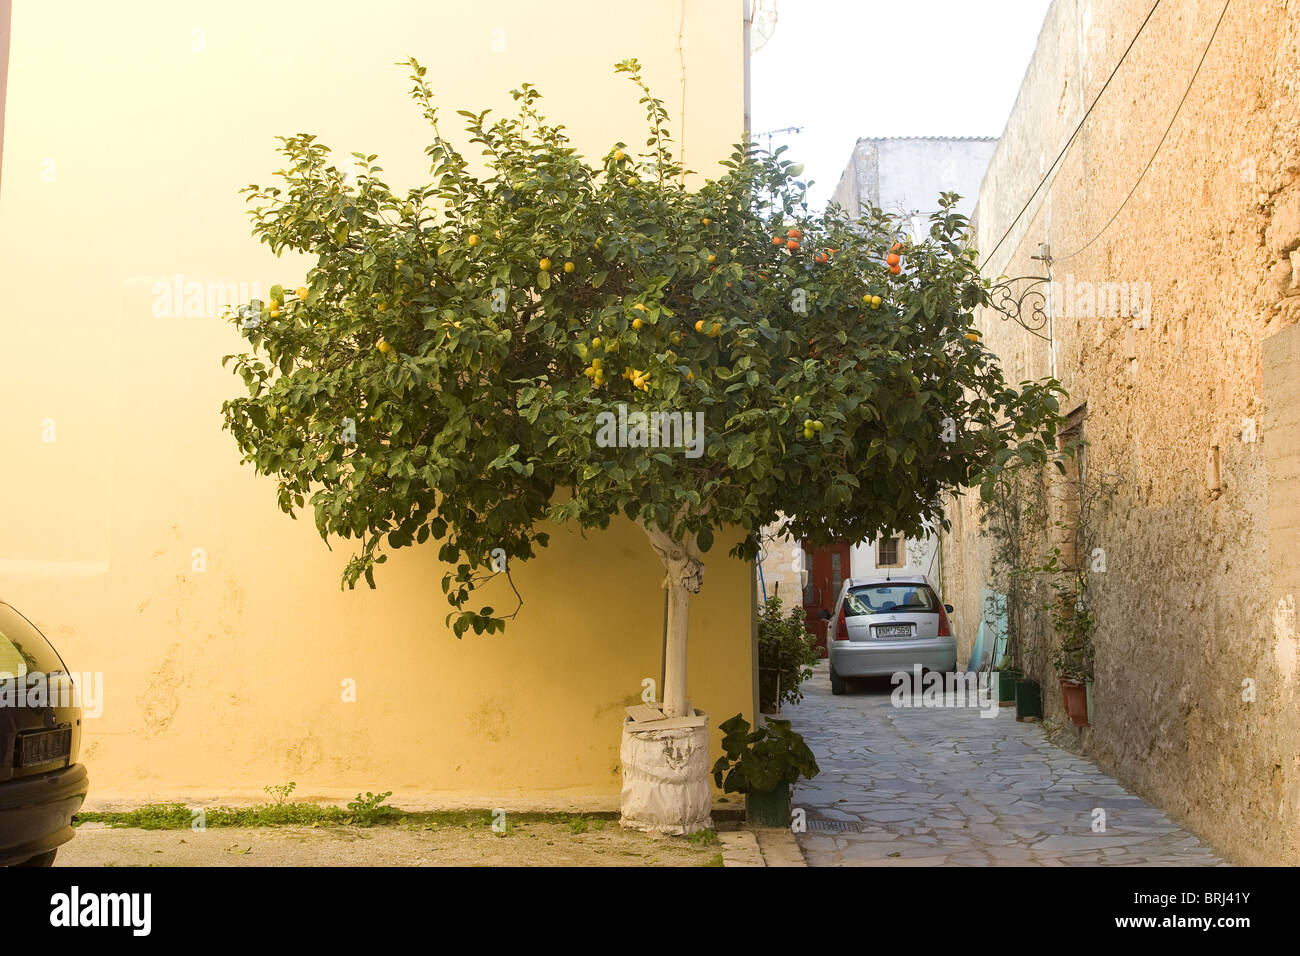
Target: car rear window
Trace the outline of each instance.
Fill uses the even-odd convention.
[[[937,612],[939,604],[934,593],[928,585],[916,583],[897,583],[891,582],[851,588],[845,598],[844,611],[846,617],[898,612],[911,613]]]
[[[0,604],[0,680],[10,680],[23,677],[29,673],[51,673],[64,671],[63,665],[57,654],[36,628],[14,609],[4,604]]]

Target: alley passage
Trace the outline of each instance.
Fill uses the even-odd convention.
[[[804,700],[784,712],[813,749],[822,772],[813,781],[799,781],[793,803],[807,811],[808,830],[797,837],[809,865],[1044,865],[1220,865],[1213,850],[1085,760],[1049,743],[1040,725],[1016,722],[1013,707],[986,719],[974,708],[897,709],[891,706],[889,680],[851,683],[844,697],[830,694],[826,662],[821,662],[804,686]],[[1105,832],[1093,832],[1094,809],[1105,810]]]

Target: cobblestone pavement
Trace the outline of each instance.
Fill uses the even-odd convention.
[[[830,694],[826,662],[821,662],[804,686],[804,700],[784,712],[816,754],[821,773],[812,781],[799,781],[793,806],[806,810],[808,829],[797,837],[809,865],[927,866],[932,865],[1150,866],[1223,864],[1212,849],[1099,770],[1094,764],[1048,742],[1040,724],[1016,722],[1013,708],[1001,708],[994,717],[982,717],[976,708],[894,708],[889,679],[850,683],[847,695],[835,697]],[[1096,809],[1105,810],[1105,832],[1093,832]]]

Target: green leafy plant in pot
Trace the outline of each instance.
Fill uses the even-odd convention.
[[[790,788],[801,776],[810,779],[820,772],[813,754],[800,735],[792,730],[789,721],[769,721],[765,727],[751,732],[749,723],[739,714],[721,724],[723,756],[719,757],[712,770],[715,783],[727,793],[745,794],[748,821],[762,826],[785,827],[790,823]]]
[[[758,622],[758,633],[760,709],[763,713],[776,713],[784,703],[796,704],[803,698],[799,686],[812,675],[812,667],[818,660],[814,637],[806,630],[804,608],[796,606],[787,616],[780,597],[774,596],[767,599]]]

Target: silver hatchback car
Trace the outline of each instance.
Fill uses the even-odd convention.
[[[900,671],[911,672],[915,665],[945,674],[956,670],[957,646],[947,619],[952,607],[941,604],[933,587],[923,575],[892,577],[883,574],[867,578],[850,578],[842,587],[828,626],[832,639],[828,640],[831,688],[833,694],[844,694],[846,678],[892,675]]]

